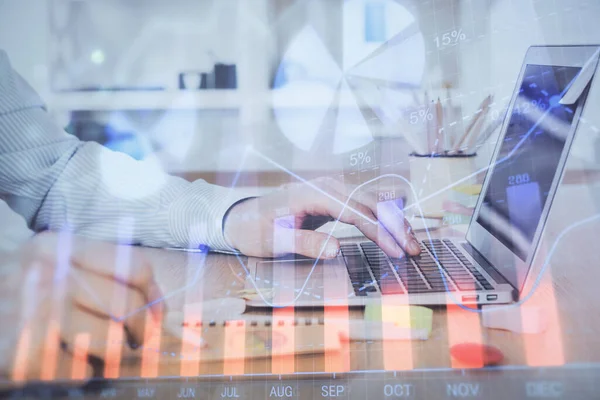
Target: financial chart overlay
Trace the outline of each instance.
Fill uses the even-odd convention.
[[[356,0],[342,2],[341,18],[342,32],[341,38],[334,48],[328,48],[312,26],[306,26],[294,37],[285,52],[275,78],[274,111],[275,118],[283,134],[298,147],[306,151],[323,146],[335,154],[346,153],[371,143],[373,139],[372,129],[366,109],[383,122],[388,124],[397,122],[400,107],[406,100],[406,89],[416,89],[421,82],[425,66],[425,44],[416,19],[405,7],[394,1],[372,3]],[[306,110],[291,110],[286,106],[291,99],[313,105]]]
[[[46,303],[50,322],[40,330],[28,323],[19,324],[11,373],[0,377],[0,398],[142,399],[592,399],[600,397],[600,323],[596,248],[600,229],[600,120],[594,111],[600,104],[600,44],[575,46],[546,42],[566,33],[558,27],[592,14],[600,17],[600,6],[581,1],[579,10],[562,0],[554,4],[458,1],[342,0],[256,4],[270,11],[258,18],[250,6],[245,27],[260,26],[259,35],[278,34],[285,38],[269,44],[280,51],[273,62],[268,104],[268,144],[247,135],[230,145],[241,151],[209,150],[228,158],[231,171],[183,175],[215,181],[235,191],[263,185],[264,192],[291,196],[274,211],[263,205],[240,216],[240,222],[257,224],[247,236],[248,243],[273,249],[274,256],[260,257],[194,245],[187,249],[122,245],[97,259],[114,264],[114,279],[133,292],[126,298],[116,289],[105,297],[102,272],[84,280],[83,266],[71,260],[77,238],[67,227],[57,232],[52,280],[55,299],[73,292],[84,299],[67,310]],[[314,258],[275,250],[304,244],[290,239],[289,229],[317,230],[325,239]],[[420,251],[417,256],[383,251],[380,240],[406,229]],[[296,201],[308,192],[335,211],[323,218],[315,208],[295,216]],[[146,292],[126,275],[141,263],[151,268],[157,287]],[[211,118],[229,118],[225,102],[202,109],[199,127],[212,127]],[[119,214],[119,240],[131,244],[139,221]],[[35,304],[45,294],[34,291],[39,275],[27,275],[22,297]],[[241,62],[239,80],[242,91],[253,78]],[[215,91],[202,99],[237,99],[236,93]],[[276,221],[267,233],[260,224],[268,210]],[[203,132],[202,146],[212,146],[220,137]],[[328,245],[337,240],[340,248],[333,258],[327,256]],[[188,40],[196,38],[184,24],[177,33]],[[263,21],[283,13],[274,28]],[[100,318],[78,320],[86,311]],[[250,103],[262,104],[264,92]],[[84,109],[82,121],[94,114]],[[206,230],[202,222],[192,229]]]
[[[552,286],[548,265],[555,262],[555,254],[565,243],[595,229],[598,215],[572,220],[549,242],[540,265],[540,276],[531,292],[517,304],[499,305],[490,310],[466,304],[459,294],[461,279],[450,274],[446,275],[447,303],[436,307],[409,305],[423,294],[409,289],[410,272],[395,269],[402,286],[409,294],[408,299],[398,302],[384,298],[359,310],[348,307],[349,300],[376,284],[383,291],[383,277],[372,276],[349,292],[324,269],[315,268],[305,281],[297,281],[287,290],[275,292],[279,280],[276,272],[250,275],[246,257],[221,256],[201,251],[186,253],[174,251],[158,255],[148,252],[166,269],[159,277],[168,289],[160,300],[172,308],[164,319],[163,330],[153,330],[148,304],[127,315],[113,315],[112,331],[100,346],[105,349],[108,361],[93,363],[95,376],[83,387],[69,387],[81,377],[81,361],[76,359],[64,370],[50,371],[43,381],[11,394],[16,397],[50,396],[117,398],[501,398],[506,396],[539,398],[586,397],[596,392],[594,377],[599,369],[595,363],[569,361],[572,352],[586,352],[590,349],[571,346],[572,336],[585,340],[594,333],[561,309],[569,300]],[[118,326],[134,314],[145,315],[148,337],[144,344],[135,346],[139,363],[133,362],[117,351],[126,341]],[[529,76],[529,94],[522,96],[527,107],[537,106],[537,112],[563,116],[572,112],[574,106],[562,106],[543,97],[531,82],[547,76],[539,68]],[[314,297],[317,291],[336,304],[302,309],[290,306],[296,298]],[[93,333],[81,332],[75,340],[73,352],[82,356],[93,343]],[[433,232],[425,231],[425,252],[439,252],[445,242],[432,239]],[[278,166],[299,180],[303,179],[256,150],[248,149],[245,158],[257,157]],[[530,184],[530,179],[510,173],[508,187]],[[252,309],[245,304],[259,301],[272,307],[267,310]],[[364,245],[361,251],[367,258],[384,256]],[[503,142],[515,152],[524,150],[509,137]],[[357,250],[342,246],[342,255],[349,256]],[[24,335],[18,345],[27,354],[27,341]],[[53,362],[51,349],[45,352],[45,363]],[[319,260],[293,259],[316,266]],[[573,81],[573,75],[565,71],[565,81]],[[209,270],[209,261],[219,266],[218,270]],[[520,133],[534,132],[530,124]],[[119,254],[125,261],[132,254]],[[525,118],[519,109],[518,120]],[[382,204],[390,203],[383,195]]]

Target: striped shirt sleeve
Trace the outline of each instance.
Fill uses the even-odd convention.
[[[0,50],[0,198],[25,218],[29,227],[35,231],[69,229],[79,234],[92,238],[161,247],[195,247],[205,245],[217,250],[232,250],[223,235],[223,218],[232,205],[252,194],[210,184],[200,180],[192,182],[166,174],[156,160],[137,161],[124,154],[115,152],[95,143],[81,141],[58,127],[48,115],[43,102],[35,92],[12,68],[5,53]]]

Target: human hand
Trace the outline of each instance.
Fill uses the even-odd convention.
[[[3,326],[0,350],[4,362],[0,364],[0,373],[17,384],[47,378],[86,380],[93,375],[88,357],[93,357],[107,368],[118,368],[122,360],[141,357],[137,348],[160,327],[165,306],[159,300],[162,296],[153,278],[151,268],[136,248],[109,244],[72,236],[60,237],[56,234],[45,233],[36,236],[14,255],[11,263],[1,265],[4,278],[0,284],[0,304],[4,305]],[[87,357],[82,357],[81,345],[87,348]]]
[[[248,256],[265,257],[279,256],[290,253],[295,253],[309,257],[327,259],[334,258],[339,252],[339,241],[327,234],[313,231],[319,226],[306,227],[310,222],[318,219],[320,225],[330,219],[334,219],[354,225],[363,232],[366,237],[375,242],[391,257],[401,257],[405,252],[412,256],[420,253],[420,247],[412,231],[401,210],[392,202],[378,203],[375,194],[365,192],[357,195],[351,186],[330,178],[323,178],[304,184],[292,184],[265,196],[246,200],[237,204],[230,209],[224,223],[225,236],[233,247]]]

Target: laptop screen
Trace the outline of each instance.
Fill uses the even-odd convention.
[[[546,65],[527,65],[518,96],[514,104],[506,132],[489,181],[477,219],[479,224],[525,262],[534,246],[533,240],[549,195],[571,127],[578,104],[564,105],[559,103],[562,96],[576,77],[581,68]]]

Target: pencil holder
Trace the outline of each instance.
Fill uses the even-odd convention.
[[[448,198],[452,188],[458,185],[476,184],[475,154],[437,154],[421,155],[413,153],[409,155],[410,171],[410,181],[414,191],[411,195],[411,204],[419,203],[412,210],[416,215],[420,215],[419,207],[426,217],[437,218],[443,218],[444,211],[443,206],[444,200]]]

